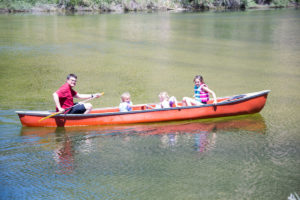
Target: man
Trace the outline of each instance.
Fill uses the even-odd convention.
[[[66,108],[68,108],[74,106],[73,108],[71,108],[68,112],[68,114],[85,114],[89,113],[92,109],[92,104],[88,103],[79,103],[79,104],[75,106],[73,100],[74,96],[76,98],[85,99],[94,98],[98,98],[102,95],[98,93],[94,94],[80,94],[73,90],[73,87],[76,86],[77,76],[74,74],[69,74],[67,77],[66,83],[63,85],[55,92],[53,94],[54,101],[56,105],[56,111],[58,111],[64,113]]]

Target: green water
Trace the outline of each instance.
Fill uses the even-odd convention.
[[[0,183],[0,192],[3,199],[274,199],[287,199],[290,194],[300,193],[300,58],[300,11],[291,9],[237,12],[171,13],[142,13],[90,15],[52,15],[10,14],[0,15]],[[65,129],[22,128],[14,110],[46,110],[55,108],[51,95],[63,84],[68,73],[75,73],[78,77],[76,89],[79,93],[105,92],[104,97],[91,101],[95,107],[118,106],[122,92],[129,91],[135,104],[157,102],[159,92],[166,91],[180,99],[185,96],[193,96],[193,75],[201,74],[210,88],[214,90],[218,97],[270,89],[271,91],[264,109],[257,115],[221,119],[189,121],[131,126],[117,126]]]

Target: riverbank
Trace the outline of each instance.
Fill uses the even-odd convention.
[[[299,4],[298,0],[290,1],[283,0],[263,1],[259,0],[255,1],[251,0],[239,1],[232,0],[222,1],[215,0],[211,1],[200,1],[187,3],[183,1],[175,1],[171,0],[163,1],[147,1],[149,2],[142,1],[138,1],[134,0],[118,2],[119,1],[112,1],[109,3],[105,3],[101,2],[96,3],[92,0],[88,0],[74,1],[56,1],[59,3],[42,3],[38,1],[35,2],[19,1],[0,2],[0,13],[30,12],[33,13],[55,12],[59,13],[78,12],[117,13],[121,13],[133,11],[175,11],[179,12],[184,11],[193,11],[216,10],[233,10],[256,9],[269,9],[290,7],[294,7],[298,8]]]

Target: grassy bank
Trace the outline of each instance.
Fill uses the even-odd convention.
[[[152,10],[198,10],[221,9],[238,9],[261,8],[274,8],[298,6],[299,0],[0,0],[0,12],[53,12],[60,11],[58,12],[71,11],[88,11],[111,12],[141,11]]]

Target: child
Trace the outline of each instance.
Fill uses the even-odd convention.
[[[196,77],[195,75],[194,82],[195,86],[194,87],[194,98],[184,97],[182,102],[183,104],[183,106],[196,106],[204,104],[208,104],[207,103],[209,99],[209,93],[213,96],[214,100],[213,104],[215,104],[217,103],[216,96],[214,92],[215,91],[210,90],[206,84],[205,84],[202,76],[198,75]]]
[[[121,101],[123,101],[119,104],[119,108],[120,112],[125,112],[132,111],[132,103],[130,99],[130,93],[128,92],[126,92],[122,94],[121,97]]]
[[[177,107],[178,106],[177,101],[177,99],[173,96],[172,95],[169,99],[170,108],[171,107]]]
[[[161,92],[159,95],[160,102],[157,106],[156,104],[156,108],[169,108],[174,106],[175,108],[177,105],[177,101],[175,97],[173,96],[169,98],[169,96],[167,92]]]

